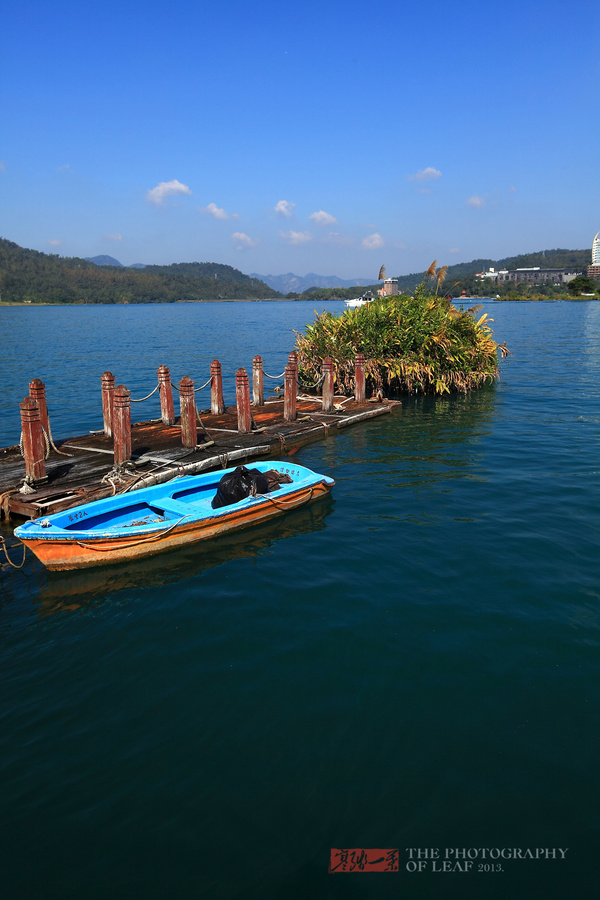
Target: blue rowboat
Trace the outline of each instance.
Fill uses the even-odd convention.
[[[269,461],[257,463],[253,468],[262,473],[273,471],[288,482],[266,492],[248,496],[232,504],[215,509],[212,504],[220,481],[224,475],[235,472],[234,468],[173,479],[167,483],[137,490],[81,505],[50,516],[29,521],[17,527],[14,533],[49,569],[60,570],[94,566],[152,555],[170,548],[211,538],[264,521],[328,495],[335,480],[294,463]],[[276,479],[271,478],[274,488]]]

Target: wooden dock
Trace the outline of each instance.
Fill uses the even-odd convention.
[[[286,399],[269,400],[250,409],[251,430],[240,434],[238,406],[230,406],[217,415],[210,410],[200,411],[195,420],[192,437],[187,446],[182,446],[182,431],[191,427],[178,416],[171,425],[157,419],[131,425],[131,450],[125,463],[116,465],[114,438],[101,432],[63,440],[55,440],[45,462],[45,480],[23,488],[26,472],[25,462],[19,446],[0,450],[0,507],[4,517],[36,518],[116,493],[134,490],[181,475],[228,467],[270,457],[280,458],[293,453],[307,443],[323,439],[333,432],[391,412],[402,407],[399,402],[336,397],[329,412],[324,412],[322,399],[297,396],[292,421],[286,408]]]

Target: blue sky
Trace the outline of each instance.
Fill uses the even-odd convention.
[[[0,235],[25,247],[66,256],[112,255],[125,264],[213,260],[258,273],[310,272],[375,279],[382,262],[390,275],[421,271],[435,258],[442,264],[557,247],[585,248],[600,228],[600,5],[596,1],[438,2],[306,0],[301,4],[253,0],[82,3],[21,0],[4,8],[1,52],[0,169]]]

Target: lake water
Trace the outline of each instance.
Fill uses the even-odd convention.
[[[485,303],[497,338],[511,349],[496,386],[449,399],[405,398],[402,413],[336,434],[299,452],[297,461],[337,479],[329,500],[252,531],[142,562],[85,572],[47,573],[30,555],[23,571],[0,570],[1,695],[0,700],[0,897],[68,900],[300,898],[593,898],[598,890],[600,709],[600,302]],[[282,371],[297,330],[313,318],[313,304],[265,302],[151,306],[10,308],[0,310],[4,387],[0,401],[0,446],[19,442],[18,406],[33,376],[45,380],[54,437],[100,428],[99,376],[108,368],[140,398],[152,390],[160,363],[203,384],[213,357],[222,360],[229,402],[233,400],[233,373],[260,352],[271,375]],[[330,848],[399,849],[399,872],[328,873]],[[157,415],[156,396],[133,411],[137,420]],[[471,871],[440,871],[448,863],[473,861]]]

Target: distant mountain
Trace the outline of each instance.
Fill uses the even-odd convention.
[[[22,248],[10,241],[0,238],[0,280],[3,302],[52,303],[122,303],[189,302],[205,300],[283,299],[272,288],[232,267],[216,263],[181,263],[165,266],[124,267],[118,261],[108,257],[110,263],[65,257]]]
[[[122,263],[116,259],[110,256],[106,255],[100,255],[90,258],[85,258],[87,262],[91,262],[99,266],[115,266],[122,267]]]
[[[278,292],[286,294],[291,292],[302,293],[313,287],[324,288],[343,288],[357,286],[365,286],[371,284],[371,280],[361,279],[344,280],[336,276],[321,276],[314,273],[309,273],[303,277],[290,273],[279,275],[263,275],[252,273],[250,277],[263,281]]]
[[[101,255],[90,258],[85,258],[85,260],[99,266],[115,266],[125,268],[130,268],[139,269],[146,268],[146,264],[136,263],[126,267],[118,260],[108,255]]]

